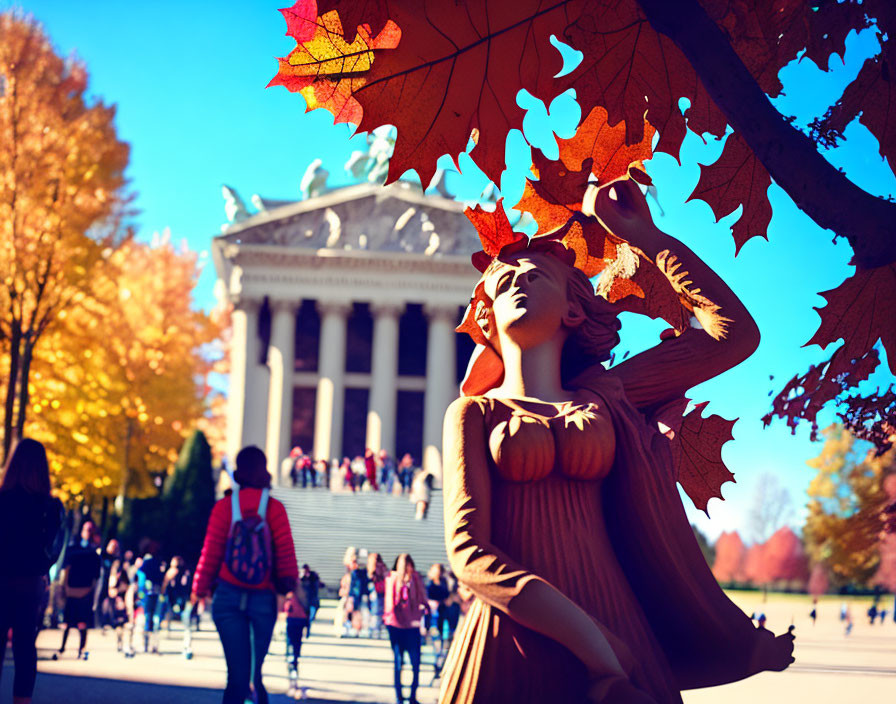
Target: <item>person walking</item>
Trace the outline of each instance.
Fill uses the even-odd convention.
[[[133,656],[134,609],[133,592],[130,579],[127,572],[123,567],[121,561],[115,561],[111,567],[107,590],[110,607],[109,616],[110,624],[114,629],[116,636],[116,643],[117,651],[123,653],[127,657]]]
[[[40,614],[39,607],[47,587],[47,572],[60,553],[63,510],[61,502],[50,494],[51,484],[45,450],[42,444],[32,439],[23,439],[17,443],[4,468],[0,492],[0,675],[5,654],[8,633],[11,629],[15,670],[12,692],[14,704],[27,704],[31,701],[36,679],[37,654],[35,644]]]
[[[445,576],[445,567],[439,563],[435,563],[430,567],[426,586],[427,598],[431,616],[431,624],[436,626],[436,638],[439,642],[437,656],[442,654],[445,638],[444,633],[447,620],[446,602],[451,594],[450,584]]]
[[[308,615],[306,597],[300,585],[297,589],[286,594],[283,606],[286,622],[287,656],[289,683],[288,697],[302,698],[302,692],[298,684],[300,659],[303,634],[308,626]]]
[[[394,659],[394,685],[397,704],[403,704],[404,700],[401,679],[401,675],[404,659],[404,653],[408,654],[412,670],[412,680],[409,704],[417,704],[416,694],[419,682],[419,675],[421,656],[421,621],[428,609],[425,588],[413,560],[409,554],[403,553],[396,558],[393,570],[387,578],[385,588],[385,609],[384,620],[388,631]]]
[[[162,598],[162,586],[165,572],[163,564],[157,556],[159,548],[155,542],[149,539],[143,539],[141,548],[144,553],[143,559],[137,572],[138,591],[142,594],[141,605],[143,609],[143,640],[144,652],[159,653],[159,623],[164,613],[165,606],[160,602]]]
[[[385,605],[385,584],[389,571],[379,553],[372,552],[368,554],[367,567],[369,590],[369,615],[368,632],[370,638],[381,638]]]
[[[313,571],[307,563],[302,566],[301,583],[302,587],[305,593],[308,606],[308,622],[306,635],[310,637],[310,629],[320,605],[320,589],[326,585],[321,580],[317,572]]]
[[[84,522],[81,528],[79,540],[70,544],[66,550],[62,580],[65,602],[63,618],[66,625],[58,652],[54,655],[54,659],[60,657],[64,652],[71,628],[76,627],[79,633],[78,659],[87,659],[87,629],[93,624],[93,597],[97,582],[100,576],[100,558],[93,543],[95,525],[89,520]]]
[[[180,556],[173,556],[163,579],[161,590],[162,596],[162,602],[164,610],[160,618],[166,622],[166,632],[170,635],[173,620],[181,621],[189,599],[190,583],[185,578],[187,574],[184,558]]]
[[[102,629],[104,633],[111,624],[111,605],[108,592],[112,565],[120,559],[120,547],[118,541],[114,538],[109,540],[104,551],[100,554],[101,569],[97,587],[94,597],[94,603],[95,627]]]
[[[236,469],[233,475],[233,492],[214,504],[193,583],[191,601],[194,605],[210,594],[213,584],[217,583],[212,602],[212,617],[222,642],[227,668],[227,683],[223,696],[223,704],[243,704],[253,689],[256,704],[267,704],[268,696],[262,681],[262,666],[270,644],[277,616],[276,593],[285,594],[295,589],[298,573],[295,552],[287,515],[283,504],[269,495],[271,480],[264,451],[250,445],[240,451],[236,459]]]

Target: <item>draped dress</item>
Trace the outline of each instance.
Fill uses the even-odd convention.
[[[585,702],[588,680],[584,664],[563,645],[518,623],[506,613],[512,600],[533,578],[549,582],[599,623],[632,683],[662,704],[682,702],[670,666],[620,565],[605,524],[601,498],[602,486],[614,467],[615,443],[614,426],[600,397],[580,394],[577,400],[556,404],[473,396],[465,401],[478,407],[486,449],[487,477],[461,477],[458,491],[446,498],[446,536],[449,552],[471,567],[458,573],[477,596],[453,644],[444,669],[440,703],[546,702],[558,704]]]

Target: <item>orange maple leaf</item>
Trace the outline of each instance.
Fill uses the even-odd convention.
[[[356,36],[352,42],[346,41],[338,12],[334,10],[318,17],[316,0],[299,0],[290,8],[281,10],[287,22],[287,34],[296,40],[298,46],[285,58],[279,58],[279,71],[267,86],[282,85],[291,91],[300,93],[306,100],[306,111],[321,107],[331,112],[337,122],[360,123],[363,111],[353,94],[365,84],[374,59],[374,50],[396,48],[401,38],[401,31],[394,22],[388,21],[377,35],[373,36],[367,24],[358,25]]]
[[[630,145],[626,144],[626,126],[624,122],[619,122],[614,126],[609,125],[607,111],[602,107],[596,106],[581,124],[572,138],[558,140],[560,161],[571,171],[581,171],[589,158],[591,174],[597,179],[597,185],[602,186],[613,181],[627,176],[631,165],[650,159],[653,155],[652,142],[656,130],[645,120],[642,140]]]

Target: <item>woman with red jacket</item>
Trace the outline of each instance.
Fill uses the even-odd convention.
[[[194,603],[207,596],[216,583],[212,605],[212,616],[222,642],[228,672],[223,704],[242,704],[250,694],[251,677],[257,704],[268,704],[268,695],[262,683],[261,668],[269,646],[277,616],[276,592],[285,594],[295,588],[298,571],[293,542],[285,509],[279,501],[269,497],[270,479],[265,455],[258,447],[250,446],[240,451],[236,458],[234,494],[218,501],[211,512],[202,552],[195,572],[191,599]],[[246,536],[255,541],[248,552],[244,549]],[[249,670],[254,659],[254,673]]]

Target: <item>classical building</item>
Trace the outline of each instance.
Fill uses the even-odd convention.
[[[387,187],[366,183],[334,190],[296,202],[275,202],[252,198],[258,212],[250,215],[234,193],[226,191],[231,222],[211,244],[215,268],[233,305],[227,451],[231,459],[242,446],[253,444],[265,449],[274,478],[283,459],[296,444],[320,460],[355,456],[368,447],[400,455],[408,451],[427,468],[440,471],[441,424],[445,409],[455,397],[472,348],[467,336],[454,333],[478,276],[470,262],[470,254],[481,246],[459,203],[439,195],[424,195],[417,186],[400,182]]]

